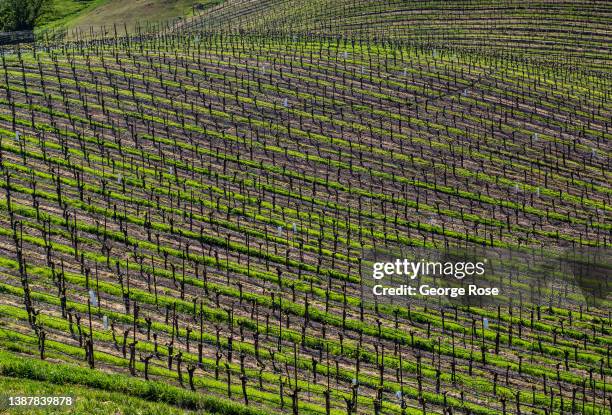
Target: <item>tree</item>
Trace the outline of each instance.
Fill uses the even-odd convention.
[[[37,20],[43,13],[50,0],[0,0],[0,30],[9,31],[18,30],[29,30],[33,29]]]

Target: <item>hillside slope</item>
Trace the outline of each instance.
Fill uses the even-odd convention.
[[[114,33],[115,25],[119,33],[124,33],[125,29],[132,34],[138,25],[144,30],[149,25],[176,21],[193,15],[195,10],[202,11],[220,3],[224,0],[132,0],[128,1],[118,0],[53,0],[50,6],[40,20],[39,25],[39,30],[67,30],[69,38],[73,38],[78,34],[82,34],[99,36]]]
[[[421,48],[309,38],[201,35],[68,46],[6,57],[0,80],[0,326],[0,348],[17,348],[38,357],[43,331],[45,359],[54,356],[114,373],[130,374],[189,389],[191,373],[195,390],[210,397],[226,397],[263,413],[346,414],[346,401],[359,407],[353,414],[401,414],[463,413],[485,415],[504,414],[506,406],[528,413],[568,413],[581,404],[585,414],[611,414],[608,402],[612,369],[606,359],[612,340],[606,287],[600,287],[601,306],[582,308],[586,297],[555,274],[555,286],[541,288],[547,307],[520,291],[533,286],[521,273],[507,283],[504,296],[522,300],[502,308],[439,307],[432,299],[380,305],[365,296],[371,250],[413,247],[442,248],[449,245],[570,249],[579,246],[610,247],[610,157],[611,81],[570,71]],[[509,280],[494,269],[486,281]],[[554,392],[539,381],[545,376],[554,384]]]
[[[461,0],[457,1],[435,0],[417,1],[395,0],[374,1],[368,0],[227,0],[192,21],[190,27],[227,30],[272,31],[348,35],[354,37],[381,37],[394,38],[449,47],[461,47],[479,51],[490,50],[500,53],[509,51],[541,59],[569,62],[573,64],[601,69],[610,64],[612,25],[612,3],[605,0],[500,0]]]

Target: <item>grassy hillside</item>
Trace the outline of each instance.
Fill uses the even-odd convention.
[[[32,356],[13,352],[19,349],[19,345],[13,344],[8,346],[12,352],[0,351],[0,379],[2,407],[0,409],[11,414],[47,414],[51,413],[74,414],[146,414],[155,415],[194,414],[205,415],[216,413],[239,415],[262,415],[224,399],[213,400],[179,388],[154,382],[147,382],[117,373],[108,374],[101,371],[93,373],[87,368],[65,362],[66,356],[59,353],[50,353],[47,362],[37,360]],[[10,396],[17,397],[64,397],[62,404],[54,406],[42,404],[35,408],[21,406],[16,401],[10,402],[5,399]],[[0,330],[0,341],[4,344],[6,337],[3,330]]]
[[[84,13],[106,3],[109,0],[52,0],[37,23],[38,28],[47,29],[58,28],[66,25],[79,16]]]
[[[491,50],[497,53],[513,52],[519,56],[530,56],[545,60],[567,61],[575,65],[603,69],[611,64],[610,41],[612,34],[612,3],[604,0],[502,0],[464,0],[456,1],[436,0],[416,1],[394,0],[375,1],[363,0],[227,0],[190,24],[197,27],[235,31],[239,28],[261,32],[274,31],[329,34],[342,34],[360,38],[385,37],[449,47],[460,47],[477,51]]]
[[[98,36],[114,32],[114,24],[123,34],[126,28],[132,33],[138,24],[144,28],[148,24],[154,24],[162,22],[169,22],[188,17],[194,14],[194,10],[200,12],[221,2],[223,0],[133,0],[129,1],[115,0],[52,0],[50,6],[39,22],[39,29],[65,29],[69,31],[69,36],[74,37],[76,32],[93,33]]]
[[[134,398],[123,393],[108,392],[98,388],[91,388],[80,386],[76,384],[67,388],[66,384],[36,381],[20,378],[0,376],[0,387],[3,391],[1,395],[4,399],[7,395],[14,396],[62,396],[79,397],[73,405],[67,405],[60,409],[51,409],[43,407],[33,408],[29,407],[21,409],[14,407],[10,410],[9,414],[27,414],[32,415],[61,413],[78,415],[87,414],[96,415],[123,414],[178,415],[196,413],[194,412],[157,402],[153,403],[144,399]],[[8,413],[5,411],[0,413]]]

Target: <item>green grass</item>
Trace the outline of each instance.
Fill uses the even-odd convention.
[[[164,403],[153,403],[121,393],[107,391],[76,385],[72,385],[68,394],[64,386],[49,382],[15,378],[6,376],[0,376],[0,389],[4,392],[0,395],[0,414],[7,413],[6,407],[9,396],[69,396],[75,398],[74,404],[70,406],[44,407],[37,408],[31,407],[16,408],[10,409],[10,414],[87,414],[96,415],[119,414],[127,415],[146,414],[154,415],[177,414],[190,414],[194,412],[176,408]]]
[[[79,16],[88,12],[108,2],[110,0],[53,0],[49,8],[43,15],[38,22],[38,26],[43,29],[52,29],[59,28],[68,24]]]
[[[139,24],[145,28],[147,23],[156,23],[169,21],[193,15],[193,5],[202,4],[205,9],[217,4],[223,0],[132,0],[128,1],[118,0],[53,0],[52,4],[39,23],[39,27],[43,29],[65,29],[69,31],[68,36],[73,36],[78,30],[88,34],[92,31],[97,34],[113,34],[115,25],[122,34],[126,28],[133,32]]]
[[[78,389],[84,387],[91,387],[109,394],[113,393],[124,403],[130,403],[130,399],[139,399],[144,398],[160,409],[171,408],[170,404],[181,408],[180,413],[190,413],[185,411],[196,410],[221,414],[250,415],[264,415],[262,411],[248,408],[240,404],[224,399],[201,395],[175,386],[153,381],[148,382],[143,380],[120,374],[110,374],[100,371],[95,371],[75,365],[59,363],[52,363],[19,356],[10,352],[0,351],[0,375],[5,377],[20,378],[20,382],[24,380],[41,381],[50,384],[61,386],[66,390],[66,385],[70,385],[69,389],[74,396],[78,396]],[[165,413],[163,412],[148,412],[143,413]],[[90,413],[85,411],[76,413]]]

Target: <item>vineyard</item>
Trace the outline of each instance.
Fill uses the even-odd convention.
[[[612,79],[609,75],[610,5],[606,2],[573,2],[577,15],[592,23],[567,49],[561,36],[532,41],[532,54],[589,54],[581,68],[555,64],[535,64],[521,56],[518,44],[531,35],[526,27],[517,23],[513,53],[502,56],[488,50],[502,45],[441,47],[396,35],[367,39],[348,29],[359,16],[374,14],[372,25],[389,25],[380,9],[403,2],[334,2],[339,10],[321,2],[294,12],[312,15],[320,30],[290,26],[291,1],[283,2],[264,20],[266,2],[225,2],[210,9],[172,33],[84,40],[11,49],[2,54],[0,81],[0,284],[0,382],[2,393],[62,395],[69,388],[79,404],[72,413],[337,414],[612,414],[610,262],[605,260],[612,242],[610,163]],[[592,250],[604,253],[604,261],[575,285],[555,272],[537,301],[518,294],[534,284],[526,275],[489,275],[509,287],[502,305],[480,306],[417,299],[400,305],[374,301],[363,292],[371,278],[372,253],[404,247],[440,250],[456,247],[556,253]],[[527,2],[555,20],[570,21],[566,15],[550,13],[563,2]],[[345,17],[336,24],[343,37],[324,33],[334,14]],[[242,33],[215,29],[221,24],[234,24]],[[264,34],[257,25],[274,25],[279,31]],[[484,27],[501,31],[505,18]],[[486,19],[494,8],[466,19]],[[528,12],[515,8],[516,19]],[[462,28],[455,35],[469,40]]]
[[[404,0],[383,0],[379,1],[361,0],[227,0],[213,8],[206,10],[203,15],[186,23],[185,27],[224,31],[245,31],[263,33],[277,32],[331,34],[342,34],[362,38],[392,38],[439,48],[449,47],[501,55],[512,54],[557,65],[562,64],[609,72],[611,44],[612,5],[606,0],[461,0],[457,1],[431,0],[408,1]]]

